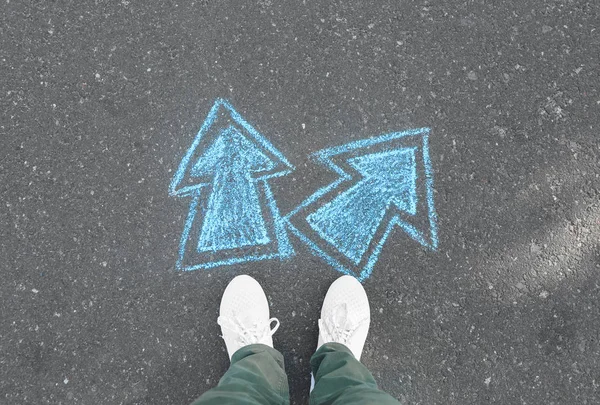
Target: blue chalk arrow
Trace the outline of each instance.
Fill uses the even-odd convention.
[[[189,149],[183,158],[169,188],[171,196],[191,198],[190,208],[181,238],[177,268],[183,270],[192,270],[274,258],[285,258],[293,253],[285,230],[285,226],[268,183],[270,179],[290,173],[293,167],[281,153],[245,120],[227,101],[219,99],[215,103]]]
[[[351,159],[347,162],[363,176],[362,180],[307,217],[309,224],[325,239],[358,265],[372,241],[376,231],[390,205],[393,204],[398,208],[412,215],[415,213],[417,197],[416,192],[416,171],[414,150],[410,148],[368,155]]]
[[[253,174],[270,170],[275,166],[274,162],[270,159],[233,127],[229,127],[220,134],[213,144],[199,159],[192,169],[191,175],[195,177],[213,176],[212,189],[199,240],[198,251],[214,251],[266,244],[269,240]]]
[[[285,217],[288,228],[315,253],[340,272],[355,276],[361,281],[369,277],[386,241],[395,227],[400,227],[411,239],[432,250],[437,250],[437,219],[433,198],[433,173],[430,162],[428,144],[429,128],[418,128],[369,138],[322,150],[314,154],[313,158],[339,175],[336,181],[318,190]]]

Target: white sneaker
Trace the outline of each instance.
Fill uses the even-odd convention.
[[[369,329],[370,319],[370,308],[366,293],[360,282],[352,276],[344,275],[333,282],[328,291],[324,300],[319,321],[319,332],[318,347],[330,342],[341,343],[350,349],[356,358],[360,359]]]
[[[234,278],[227,286],[223,294],[220,307],[220,315],[217,322],[221,326],[222,336],[225,342],[230,359],[237,350],[247,345],[259,343],[273,347],[272,336],[279,327],[279,321],[275,318],[269,318],[269,307],[266,295],[258,282],[248,275],[241,275]],[[275,326],[271,330],[271,323],[276,322]]]

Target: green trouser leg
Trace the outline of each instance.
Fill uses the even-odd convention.
[[[310,399],[310,405],[365,405],[369,404],[386,405],[399,405],[399,402],[388,394],[378,389],[375,380],[367,368],[354,357],[352,353],[346,346],[336,343],[327,343],[320,347],[312,357],[310,361],[315,383]]]
[[[289,404],[289,393],[287,377],[285,373],[283,356],[276,350],[268,346],[260,344],[253,344],[240,349],[232,355],[231,365],[216,387],[208,391],[195,401],[192,405],[285,405]]]
[[[288,382],[284,369],[283,356],[273,348],[259,344],[244,347],[233,354],[230,368],[220,380],[218,386],[206,392],[193,405],[254,405],[289,404]],[[326,343],[311,358],[311,367],[316,382],[310,397],[310,405],[366,405],[370,404],[385,405],[399,405],[398,401],[378,388],[373,377],[366,367],[356,359],[346,346],[335,343]]]

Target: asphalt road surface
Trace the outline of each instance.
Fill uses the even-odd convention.
[[[407,404],[599,404],[600,398],[600,5],[596,0],[417,1],[162,1],[1,1],[0,15],[0,404],[186,404],[217,383],[229,363],[216,320],[221,293],[232,276],[247,273],[261,281],[281,327],[274,337],[276,347],[284,353],[295,405],[308,402],[309,359],[316,346],[319,306],[328,286],[341,273],[287,230],[293,254],[283,260],[257,260],[186,272],[177,270],[180,242],[191,200],[169,195],[169,184],[216,99],[225,99],[295,167],[288,175],[267,180],[281,216],[291,212],[316,191],[340,177],[308,156],[318,151],[396,131],[427,127],[439,242],[436,250],[416,242],[402,227],[394,226],[364,284],[371,301],[372,325],[363,358],[382,388]]]

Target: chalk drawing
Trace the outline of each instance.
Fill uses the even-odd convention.
[[[180,242],[177,268],[181,270],[194,270],[251,261],[288,257],[293,253],[283,221],[268,183],[269,179],[289,174],[294,168],[284,156],[255,129],[225,100],[217,99],[189,149],[183,158],[170,184],[169,191],[172,196],[191,198],[188,214]]]
[[[340,272],[355,276],[361,281],[369,277],[387,239],[396,225],[415,241],[433,250],[437,250],[437,219],[433,198],[433,178],[428,149],[428,127],[392,133],[322,150],[312,156],[340,176],[338,180],[318,190],[285,218],[289,229],[315,253]]]
[[[182,160],[170,184],[169,191],[172,196],[191,199],[180,243],[177,269],[184,270],[210,268],[244,262],[289,257],[294,253],[288,237],[289,230],[338,271],[352,275],[362,281],[369,277],[389,236],[397,228],[403,230],[411,239],[432,250],[438,249],[437,220],[433,197],[433,177],[428,148],[429,128],[423,128],[391,133],[321,150],[311,157],[337,174],[338,179],[318,190],[284,218],[280,213],[269,184],[270,179],[287,175],[294,169],[285,157],[253,127],[225,100],[217,99]]]

